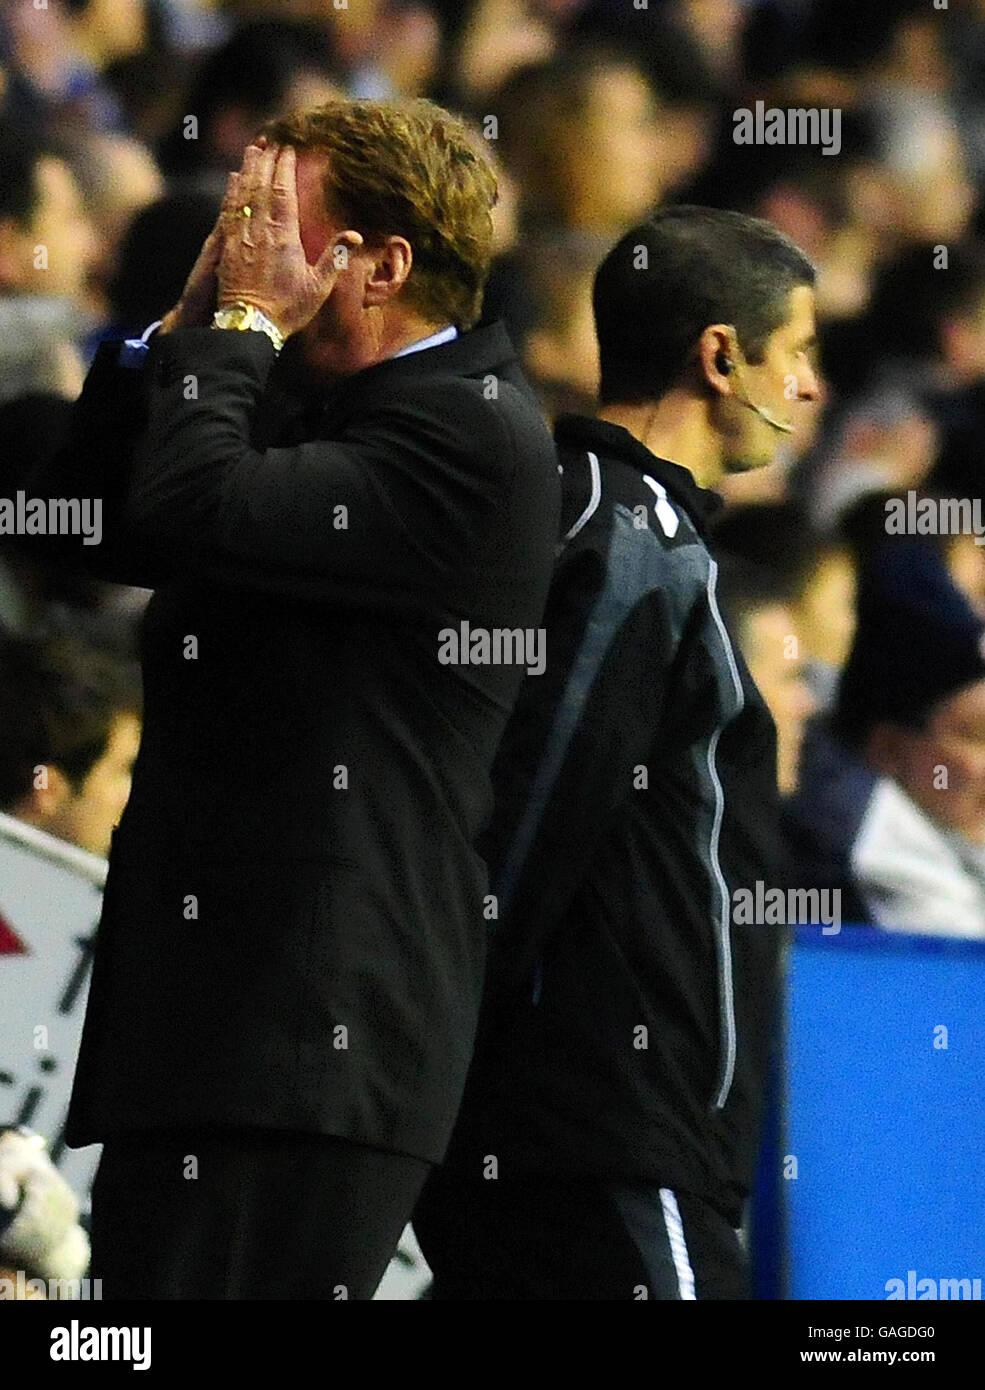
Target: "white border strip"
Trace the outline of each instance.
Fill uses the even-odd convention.
[[[19,844],[33,851],[43,858],[88,880],[100,889],[104,886],[109,862],[102,857],[70,844],[13,817],[0,813],[0,837]]]

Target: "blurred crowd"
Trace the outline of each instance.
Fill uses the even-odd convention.
[[[887,499],[980,499],[979,452],[985,421],[985,0],[693,0],[45,0],[0,0],[0,498],[25,487],[60,443],[88,364],[102,338],[136,336],[174,304],[247,142],[266,118],[334,97],[430,97],[468,115],[499,176],[496,253],[484,318],[504,318],[548,414],[594,411],[597,363],[590,294],[594,268],[622,232],[665,202],[704,203],[766,217],[801,244],[818,266],[819,358],[825,388],[766,471],[727,479],[719,537],[725,594],[736,632],[779,727],[779,780],[788,797],[797,882],[846,891],[845,919],[985,938],[985,550],[972,534],[889,534]],[[102,584],[19,536],[0,534],[0,809],[95,852],[106,854],[139,738],[140,694],[133,667],[145,593]],[[736,144],[734,113],[756,104],[840,111],[841,148]],[[57,769],[44,788],[31,779],[39,763]]]

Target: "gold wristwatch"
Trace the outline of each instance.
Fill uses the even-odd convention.
[[[213,317],[212,327],[222,329],[261,331],[268,336],[276,351],[280,352],[284,345],[285,339],[283,334],[269,318],[253,305],[238,301],[217,310]]]

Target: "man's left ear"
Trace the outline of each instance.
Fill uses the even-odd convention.
[[[712,391],[725,396],[731,393],[731,376],[735,369],[735,350],[733,346],[733,331],[729,325],[715,324],[707,327],[703,332],[698,343],[697,363],[700,374]]]
[[[382,247],[369,251],[374,257],[365,285],[364,298],[364,307],[381,307],[388,303],[400,290],[409,276],[413,261],[413,253],[409,242],[404,237],[392,236],[387,238]]]

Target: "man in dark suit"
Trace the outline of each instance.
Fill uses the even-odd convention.
[[[335,103],[271,124],[247,154],[180,302],[147,343],[103,346],[77,408],[73,442],[58,464],[80,495],[103,490],[105,541],[95,565],[105,577],[154,588],[141,633],[146,720],[129,803],[115,834],[67,1136],[69,1144],[106,1143],[93,1194],[92,1267],[107,1297],[370,1298],[431,1166],[442,1161],[470,1060],[482,979],[487,880],[473,843],[491,807],[489,768],[524,669],[504,661],[502,633],[535,630],[543,609],[560,510],[553,445],[501,326],[474,330],[489,262],[494,179],[458,121],[429,104]],[[447,663],[449,631],[489,634]]]

